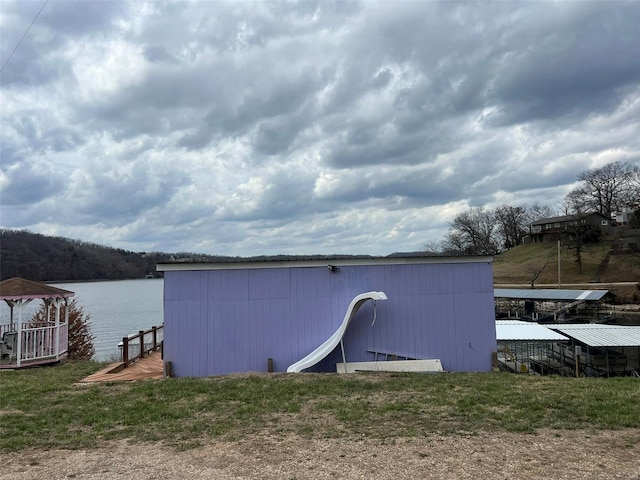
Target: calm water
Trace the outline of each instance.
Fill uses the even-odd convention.
[[[163,279],[142,279],[138,280],[108,281],[100,282],[49,284],[74,292],[78,305],[83,307],[86,314],[90,316],[91,333],[95,337],[94,342],[96,353],[94,359],[101,361],[108,361],[119,355],[118,344],[122,337],[163,324]],[[41,301],[34,300],[25,308],[23,319],[28,320],[41,305]],[[9,308],[1,308],[0,317],[2,322],[8,322]]]

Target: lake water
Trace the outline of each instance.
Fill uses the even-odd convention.
[[[49,283],[51,285],[74,292],[78,305],[83,307],[86,314],[90,315],[90,325],[96,353],[94,359],[100,361],[109,361],[119,358],[118,344],[123,337],[163,324],[163,279],[141,279],[135,280],[72,283]],[[42,305],[42,301],[34,300],[25,309],[23,318],[26,322]],[[9,308],[0,308],[0,319],[4,323],[9,321]]]

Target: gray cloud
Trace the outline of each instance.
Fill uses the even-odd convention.
[[[476,3],[458,2],[78,2],[50,1],[1,76],[0,210],[3,226],[55,233],[137,250],[194,251],[235,255],[282,253],[382,253],[420,249],[426,240],[442,237],[454,215],[471,205],[532,202],[559,203],[581,171],[617,160],[639,163],[640,147],[640,5],[636,2]],[[4,61],[34,17],[39,4],[9,1],[0,3],[4,34],[0,53]]]

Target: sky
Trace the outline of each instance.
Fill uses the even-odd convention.
[[[191,1],[0,1],[0,227],[65,237],[133,251],[187,252],[237,256],[284,254],[385,254],[423,250],[428,243],[442,240],[456,215],[470,208],[543,204],[559,209],[566,194],[577,186],[577,174],[616,161],[640,165],[640,1],[475,2],[401,1]]]

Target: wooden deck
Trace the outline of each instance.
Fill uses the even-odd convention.
[[[107,382],[129,381],[133,381],[151,379],[163,379],[163,363],[160,351],[154,351],[149,355],[136,361],[125,368],[121,368],[123,363],[114,363],[78,382],[80,384]]]

